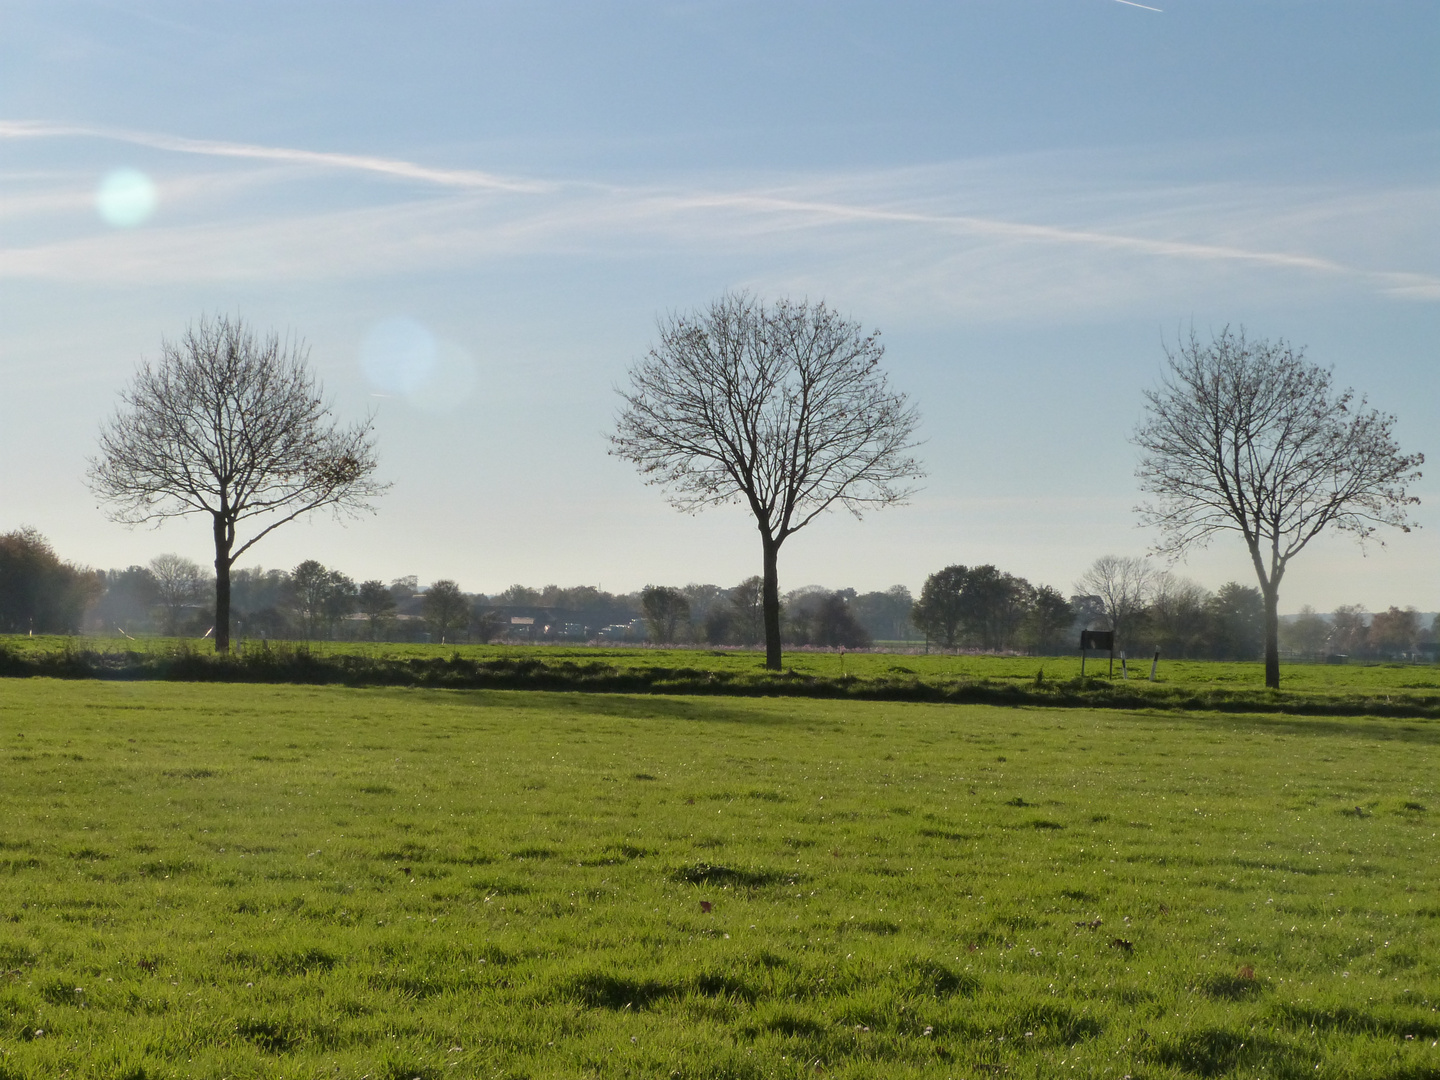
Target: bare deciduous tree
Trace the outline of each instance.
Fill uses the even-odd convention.
[[[1373,617],[1369,628],[1368,645],[1376,655],[1386,658],[1397,658],[1412,652],[1421,634],[1419,613],[1412,607],[1403,610],[1392,605],[1386,612],[1377,612]]]
[[[1149,602],[1155,572],[1142,558],[1107,555],[1096,560],[1075,585],[1077,592],[1099,597],[1111,630],[1115,633],[1117,646],[1126,642],[1125,635],[1127,629],[1136,617],[1143,612]]]
[[[1145,614],[1146,627],[1152,636],[1149,643],[1173,658],[1197,655],[1204,649],[1210,627],[1208,606],[1213,598],[1209,591],[1197,583],[1167,570],[1155,574],[1150,588],[1148,609]]]
[[[1360,654],[1365,651],[1368,641],[1370,617],[1364,605],[1340,605],[1333,612],[1330,619],[1330,632],[1328,644],[1332,651],[1345,655]]]
[[[205,586],[204,574],[200,566],[191,560],[177,554],[170,553],[157,556],[150,561],[149,568],[156,585],[160,605],[164,610],[164,633],[172,637],[179,633],[181,616],[185,607],[201,600]]]
[[[1168,369],[1159,387],[1146,392],[1147,414],[1133,437],[1144,454],[1137,473],[1142,491],[1155,498],[1137,509],[1145,522],[1161,529],[1158,551],[1175,557],[1223,532],[1239,532],[1249,551],[1265,605],[1265,677],[1267,687],[1279,687],[1278,590],[1289,561],[1326,527],[1349,532],[1363,543],[1382,525],[1410,530],[1407,508],[1419,501],[1405,487],[1419,478],[1423,454],[1403,454],[1391,434],[1395,418],[1371,409],[1350,390],[1332,391],[1332,373],[1309,362],[1282,340],[1251,342],[1226,328],[1206,346],[1193,333],[1173,351],[1166,349]]]
[[[370,509],[368,501],[389,486],[376,483],[372,425],[368,419],[345,429],[332,422],[331,411],[309,369],[303,343],[283,343],[274,333],[259,340],[242,320],[223,316],[196,322],[176,342],[164,341],[158,363],[142,362],[113,417],[102,427],[99,455],[90,462],[89,481],[94,492],[113,505],[112,518],[132,524],[200,513],[211,517],[215,551],[217,652],[229,651],[230,573],[234,561],[270,531],[311,511],[328,507],[340,516]],[[237,538],[238,525],[253,520],[258,529],[247,541]]]
[[[1302,606],[1297,616],[1286,625],[1282,625],[1279,629],[1282,645],[1291,652],[1310,657],[1317,657],[1324,653],[1330,638],[1332,629],[1329,621],[1309,604]]]
[[[909,493],[902,481],[923,475],[911,453],[918,416],[903,394],[891,390],[879,364],[884,351],[877,337],[821,304],[781,300],[769,306],[746,294],[728,294],[695,315],[672,315],[659,323],[660,342],[633,368],[610,452],[637,465],[649,482],[669,489],[671,503],[685,512],[736,501],[747,505],[761,534],[764,588],[763,602],[767,668],[781,667],[778,553],[786,539],[837,503],[855,514],[903,501]]]

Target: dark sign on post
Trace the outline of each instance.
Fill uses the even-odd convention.
[[[1081,677],[1083,678],[1087,651],[1091,649],[1099,651],[1108,651],[1110,660],[1109,674],[1113,678],[1114,644],[1115,635],[1113,631],[1104,631],[1082,630],[1080,644],[1082,662],[1081,671]]]

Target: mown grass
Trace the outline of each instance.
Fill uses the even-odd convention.
[[[25,679],[0,682],[0,1077],[667,1077],[1440,1076],[1439,723],[829,701]]]
[[[277,682],[720,695],[778,695],[883,700],[1049,705],[1060,707],[1155,708],[1279,712],[1300,715],[1380,715],[1440,718],[1440,667],[1433,665],[1285,665],[1280,692],[1265,690],[1260,663],[1173,662],[1164,665],[1152,683],[1143,664],[1132,679],[1106,677],[1103,662],[1092,661],[1086,678],[1081,679],[1077,657],[965,656],[792,652],[782,672],[765,671],[760,653],[732,650],[506,646],[441,646],[346,643],[244,643],[233,656],[218,656],[199,643],[159,639],[134,640],[0,637],[0,676]]]

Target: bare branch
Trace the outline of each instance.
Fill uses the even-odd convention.
[[[1328,527],[1351,533],[1363,544],[1384,525],[1410,531],[1408,508],[1420,501],[1406,487],[1421,477],[1422,454],[1403,454],[1392,435],[1395,418],[1369,408],[1349,390],[1333,392],[1331,372],[1308,362],[1285,342],[1250,341],[1226,328],[1206,346],[1192,333],[1174,352],[1167,350],[1167,370],[1160,385],[1146,393],[1147,413],[1132,439],[1143,453],[1137,472],[1142,490],[1154,498],[1136,509],[1144,522],[1160,529],[1159,551],[1174,557],[1225,532],[1239,533],[1246,543],[1267,605],[1267,682],[1279,686],[1275,644],[1275,601],[1288,561]]]
[[[673,505],[687,512],[729,502],[745,502],[762,532],[769,561],[783,540],[835,505],[856,514],[904,502],[913,491],[905,483],[924,474],[913,454],[918,413],[902,393],[892,390],[879,364],[884,350],[877,337],[820,304],[782,300],[768,307],[748,294],[728,294],[697,315],[669,315],[659,326],[660,341],[629,373],[630,384],[611,440],[611,453],[635,464],[648,482],[665,488]],[[774,586],[767,572],[767,609]],[[778,665],[778,641],[769,658]]]
[[[1125,631],[1135,618],[1145,610],[1159,581],[1152,567],[1142,558],[1107,555],[1097,559],[1075,584],[1074,589],[1080,594],[1100,597],[1111,630],[1115,632],[1118,640],[1125,641]]]
[[[88,479],[93,491],[112,505],[111,517],[131,524],[202,513],[212,516],[216,541],[217,603],[216,648],[228,645],[228,570],[234,559],[274,529],[306,513],[326,508],[343,517],[371,510],[370,501],[389,486],[372,480],[376,464],[370,418],[344,429],[336,424],[308,366],[304,344],[282,342],[274,333],[259,340],[241,319],[199,319],[176,342],[164,341],[157,363],[142,362],[112,418],[101,429],[99,454],[90,461]],[[261,518],[254,536],[236,546],[238,525]]]
[[[908,455],[919,416],[902,394],[892,391],[878,365],[883,352],[876,335],[866,335],[823,305],[781,301],[769,309],[747,295],[728,295],[699,316],[672,316],[660,325],[661,342],[633,369],[610,452],[636,464],[650,483],[666,487],[675,506],[686,511],[741,499],[766,518],[776,540],[799,529],[836,502],[855,513],[903,501],[912,492],[900,482],[923,474],[916,459]]]

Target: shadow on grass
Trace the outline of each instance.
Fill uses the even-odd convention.
[[[1197,988],[1206,996],[1214,1000],[1225,1001],[1241,1001],[1258,997],[1262,991],[1262,983],[1252,975],[1221,973],[1213,973],[1202,977],[1197,984]]]
[[[1297,736],[1392,741],[1425,745],[1440,745],[1440,724],[1398,724],[1395,718],[1366,716],[1344,719],[1328,716],[1307,716],[1303,718],[1272,713],[1226,713],[1222,715],[1193,716],[1184,718],[1190,723],[1211,728],[1222,726],[1228,730],[1249,734],[1280,734]]]
[[[1303,1032],[1310,1029],[1347,1034],[1364,1034],[1395,1038],[1440,1039],[1440,1022],[1433,1015],[1424,1017],[1396,1015],[1382,1015],[1345,1005],[1317,1006],[1286,1003],[1273,1007],[1272,1014],[1281,1025]]]
[[[572,977],[562,988],[562,994],[590,1008],[614,1010],[645,1010],[660,1001],[681,996],[683,988],[675,984],[653,979],[641,979],[613,973],[589,972]]]
[[[397,690],[393,694],[429,693],[436,700],[482,708],[504,707],[508,709],[540,711],[549,714],[569,712],[591,718],[597,716],[636,720],[650,719],[739,724],[750,726],[788,726],[810,722],[810,718],[729,703],[724,698],[685,696],[665,697],[640,694],[584,694],[562,693],[519,694],[512,691],[486,690]]]
[[[755,888],[785,883],[793,883],[796,877],[792,874],[781,874],[766,870],[754,870],[716,865],[706,862],[698,862],[672,871],[670,878],[677,883],[718,887]]]
[[[1144,1056],[1153,1063],[1202,1077],[1219,1077],[1243,1068],[1251,1071],[1263,1066],[1268,1075],[1287,1078],[1313,1075],[1315,1055],[1307,1049],[1251,1032],[1211,1027],[1167,1036],[1159,1040]]]
[[[804,697],[825,699],[1224,713],[1251,723],[1279,714],[1317,719],[1291,722],[1297,733],[1359,734],[1429,743],[1440,741],[1440,730],[1414,724],[1381,731],[1374,725],[1324,725],[1319,717],[1440,718],[1440,695],[1325,694],[1248,689],[1213,689],[1080,679],[1036,685],[999,680],[889,674],[862,677],[806,674],[792,670],[710,670],[693,667],[621,667],[598,659],[540,656],[470,659],[457,652],[450,657],[380,657],[351,653],[321,653],[302,646],[261,644],[235,656],[205,653],[185,645],[166,652],[96,651],[65,642],[58,650],[21,650],[0,641],[0,676],[293,684],[480,690],[537,690],[609,695],[663,695],[753,697]],[[692,702],[659,704],[650,715],[757,723],[786,723],[781,715],[758,716],[747,710],[691,712]],[[619,715],[637,715],[633,703],[618,707]]]

